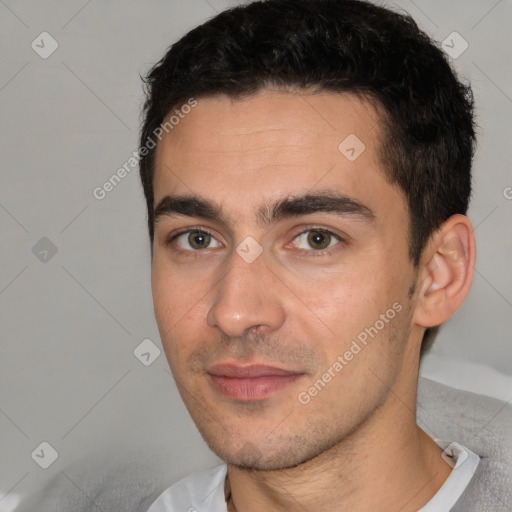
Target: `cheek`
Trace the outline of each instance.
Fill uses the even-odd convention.
[[[358,329],[364,328],[367,322],[371,320],[375,321],[374,317],[387,309],[388,291],[388,284],[382,274],[377,271],[379,266],[367,263],[359,265],[355,262],[347,262],[340,271],[308,273],[295,281],[294,286],[297,295],[309,311],[308,317],[313,318],[312,314],[325,324],[331,334],[343,339]]]
[[[347,285],[342,292],[335,289],[330,290],[329,301],[317,304],[317,313],[329,327],[329,331],[320,329],[313,331],[311,322],[304,320],[302,327],[308,334],[318,356],[322,363],[302,391],[317,393],[312,411],[340,410],[343,415],[351,415],[355,411],[363,411],[373,400],[379,401],[383,395],[383,390],[391,387],[401,366],[403,350],[407,342],[409,319],[407,312],[407,305],[403,299],[394,302],[383,297],[378,288],[357,286],[351,287]],[[340,397],[343,397],[343,408],[340,409]]]
[[[407,288],[406,284],[396,284],[402,278],[385,271],[383,262],[366,260],[360,264],[354,263],[348,266],[342,271],[312,278],[308,276],[307,282],[297,283],[297,295],[304,298],[307,309],[303,307],[302,312],[296,311],[294,317],[299,323],[299,330],[307,334],[325,365],[329,367],[342,355],[349,351],[350,363],[344,374],[358,373],[360,366],[378,366],[385,363],[402,342],[397,342],[393,331],[398,328],[402,332],[405,313],[404,294],[399,292],[401,288]],[[393,303],[398,308],[401,312],[393,310]],[[311,288],[313,282],[315,286],[314,293]]]
[[[207,295],[202,282],[198,282],[180,273],[174,272],[155,261],[152,268],[152,291],[155,317],[159,330],[162,343],[170,363],[185,357],[193,348],[194,342],[201,339],[200,332],[205,324],[205,303]]]
[[[163,255],[159,254],[155,254],[152,266],[151,279],[151,283],[154,307],[158,323],[167,324],[168,328],[172,325],[176,324],[186,317],[188,313],[194,310],[195,306],[199,304],[207,291],[208,284],[204,278],[192,275],[190,271],[186,271],[177,268],[169,263]]]

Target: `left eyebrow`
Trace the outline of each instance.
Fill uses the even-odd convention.
[[[375,215],[372,210],[358,201],[347,196],[329,191],[284,198],[272,204],[261,207],[258,211],[257,217],[262,225],[273,224],[285,218],[287,218],[318,213],[333,213],[340,216],[352,216],[371,223],[375,220]]]
[[[286,197],[260,207],[256,214],[258,222],[264,226],[275,224],[283,219],[318,213],[332,213],[344,217],[348,216],[358,218],[367,222],[372,223],[375,219],[375,215],[372,210],[358,201],[350,197],[330,191],[324,191],[315,193]],[[223,214],[219,205],[214,202],[195,195],[166,195],[154,209],[154,220],[155,224],[162,216],[182,216],[195,217],[213,221],[226,226],[230,223]]]

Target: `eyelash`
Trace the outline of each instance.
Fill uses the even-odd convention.
[[[309,253],[309,256],[314,257],[318,257],[327,256],[331,254],[333,248],[342,245],[346,245],[346,240],[339,235],[327,229],[313,226],[306,226],[306,229],[298,233],[294,236],[292,241],[296,239],[300,236],[310,232],[317,232],[327,234],[336,239],[339,242],[333,246],[323,250],[305,249],[298,249],[302,252]],[[197,232],[205,233],[214,238],[212,232],[209,228],[198,226],[190,228],[175,233],[166,240],[165,245],[170,247],[177,238],[182,235]],[[196,257],[199,256],[202,250],[186,250],[173,248],[174,252],[182,254],[192,255]]]
[[[209,228],[198,226],[190,228],[184,229],[173,234],[173,235],[169,236],[165,243],[165,245],[170,246],[175,239],[184,234],[190,234],[188,233],[198,232],[205,233],[211,236],[213,236],[212,232]],[[184,251],[187,252],[200,252],[198,251]]]
[[[332,254],[335,250],[346,244],[346,240],[339,235],[327,229],[314,226],[306,226],[306,228],[301,231],[294,236],[292,241],[305,234],[312,232],[326,234],[337,240],[337,243],[332,246],[325,249],[320,250],[308,249],[299,249],[300,253],[303,254],[307,253],[307,257],[319,257],[328,256]]]

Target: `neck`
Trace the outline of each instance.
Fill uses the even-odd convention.
[[[247,470],[228,465],[228,476],[231,493],[230,509],[239,512],[254,512],[264,510],[271,512],[332,510],[338,512],[373,512],[377,509],[381,512],[415,512],[429,501],[449,476],[451,468],[441,457],[442,450],[416,423],[416,389],[400,389],[396,386],[390,392],[386,401],[358,430],[327,451],[296,467],[270,471]]]

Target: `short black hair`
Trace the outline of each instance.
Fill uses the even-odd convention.
[[[387,181],[398,186],[406,198],[410,215],[409,240],[410,257],[416,267],[429,237],[453,214],[467,212],[471,191],[471,166],[475,143],[474,103],[471,88],[458,79],[440,46],[428,37],[408,14],[393,11],[363,0],[262,0],[235,7],[222,12],[189,32],[169,48],[164,57],[152,68],[144,79],[146,92],[140,141],[141,150],[147,145],[172,109],[192,99],[222,94],[236,99],[250,96],[265,88],[298,89],[356,94],[367,98],[379,107],[381,128],[380,155]],[[140,174],[147,203],[148,225],[151,243],[154,237],[153,194],[154,147],[141,153]]]

